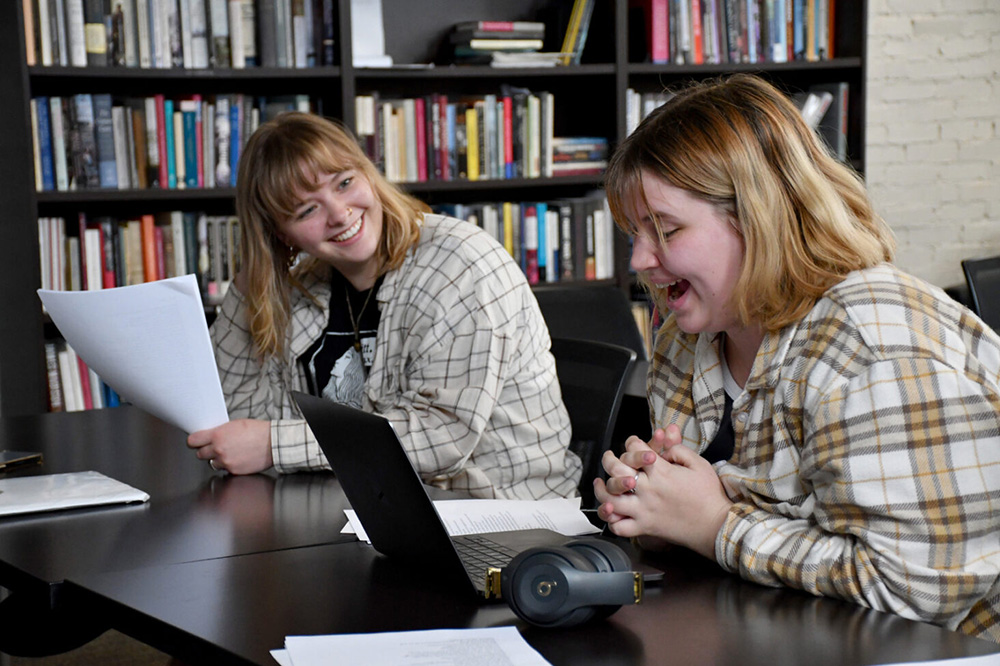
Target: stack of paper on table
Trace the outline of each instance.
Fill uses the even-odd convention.
[[[358,663],[367,666],[413,666],[431,664],[460,664],[464,666],[491,666],[495,664],[508,664],[512,666],[542,666],[550,663],[529,645],[514,626],[482,629],[451,629],[422,631],[310,636],[287,636],[284,649],[271,650],[271,655],[282,666],[317,666],[335,663]]]

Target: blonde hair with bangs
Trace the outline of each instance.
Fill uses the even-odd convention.
[[[836,160],[786,96],[761,78],[745,73],[688,84],[641,122],[637,129],[619,146],[612,157],[604,180],[610,207],[618,226],[631,236],[637,233],[635,220],[640,205],[649,210],[642,182],[643,170],[726,211],[745,243],[744,260],[731,300],[743,325],[757,324],[773,332],[802,318],[828,289],[845,278],[849,272],[892,260],[895,246],[891,230],[873,210],[861,180],[853,170]],[[665,306],[665,291],[644,283],[660,307]],[[655,224],[663,244],[663,231]]]
[[[405,193],[384,178],[364,153],[354,136],[340,124],[316,115],[299,112],[286,112],[263,124],[250,137],[239,160],[236,199],[236,208],[241,227],[240,245],[249,319],[248,324],[255,351],[261,359],[283,353],[290,315],[290,287],[302,289],[298,277],[318,267],[318,261],[310,258],[291,266],[296,253],[279,239],[278,232],[281,222],[291,217],[299,203],[295,193],[317,190],[316,176],[354,170],[371,185],[375,198],[381,205],[383,217],[382,234],[376,253],[379,275],[399,267],[410,249],[419,241],[421,216],[430,210],[426,204]]]

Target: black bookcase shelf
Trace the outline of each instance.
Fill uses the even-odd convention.
[[[867,9],[866,0],[836,0],[835,59],[809,62],[703,65],[654,65],[644,61],[644,31],[634,0],[597,0],[581,65],[555,68],[497,68],[441,64],[442,45],[453,23],[469,20],[533,20],[547,23],[545,51],[558,51],[572,2],[563,0],[383,0],[386,50],[396,65],[385,69],[351,67],[350,0],[335,0],[336,50],[339,65],[302,69],[248,67],[244,69],[168,70],[26,66],[21,1],[0,2],[0,101],[5,128],[0,134],[0,211],[0,269],[6,313],[0,322],[0,416],[37,413],[47,408],[43,346],[44,320],[35,290],[40,286],[37,217],[57,215],[71,217],[77,213],[127,215],[182,209],[233,212],[233,188],[169,190],[97,190],[37,193],[34,188],[29,101],[34,96],[102,92],[125,96],[245,93],[254,95],[305,94],[322,102],[322,113],[354,126],[354,96],[367,93],[419,95],[435,92],[459,95],[492,92],[505,83],[553,92],[556,97],[556,136],[604,136],[612,147],[626,136],[626,91],[652,92],[692,78],[699,79],[737,71],[760,73],[788,91],[803,90],[812,84],[845,81],[850,84],[848,159],[860,171],[864,170]],[[552,198],[582,195],[602,185],[599,175],[558,178],[407,183],[402,186],[431,203]],[[617,243],[618,284],[628,287],[627,243]],[[435,62],[433,67],[413,66]]]

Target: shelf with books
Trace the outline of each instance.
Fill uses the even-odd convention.
[[[577,0],[381,0],[385,53],[393,67],[359,67],[352,62],[352,32],[349,18],[354,0],[317,0],[310,5],[332,11],[334,57],[305,67],[247,66],[240,68],[184,66],[182,30],[180,66],[165,68],[126,66],[71,66],[68,42],[65,66],[50,50],[44,65],[34,27],[26,34],[22,8],[40,6],[38,0],[0,2],[0,62],[15,64],[0,69],[0,110],[10,131],[0,133],[0,177],[6,185],[0,192],[0,206],[9,222],[0,225],[0,278],[13,325],[0,325],[0,410],[1,414],[35,413],[47,407],[44,321],[35,291],[40,285],[40,250],[36,220],[49,217],[128,220],[152,214],[157,219],[174,212],[232,216],[234,187],[148,188],[90,189],[36,191],[34,154],[41,148],[32,142],[32,99],[79,95],[110,95],[113,103],[159,95],[179,101],[198,94],[204,102],[239,93],[252,98],[306,94],[319,112],[357,128],[356,97],[370,94],[384,100],[447,95],[449,100],[499,95],[504,85],[553,95],[552,137],[592,137],[606,140],[609,152],[628,134],[629,95],[656,93],[677,82],[739,71],[761,72],[791,94],[834,84],[847,84],[840,117],[846,160],[863,172],[867,7],[865,0],[754,0],[758,13],[771,5],[795,8],[798,3],[827,3],[833,15],[832,51],[812,59],[774,60],[748,62],[704,60],[705,25],[702,21],[702,63],[652,58],[647,46],[644,4],[661,0],[597,0],[594,5],[578,64],[509,67],[451,64],[455,52],[449,36],[456,24],[467,21],[528,21],[545,25],[542,51],[561,51]],[[400,186],[433,205],[493,202],[544,203],[587,196],[601,187],[601,173],[535,178],[421,179],[401,181]],[[602,280],[630,290],[627,240],[614,230],[612,278]],[[239,6],[279,8],[287,0],[240,0]],[[723,1],[697,0],[701,9]],[[695,0],[683,0],[690,13]],[[679,10],[682,0],[667,0]]]

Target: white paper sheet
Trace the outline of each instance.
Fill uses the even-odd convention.
[[[532,529],[547,529],[569,536],[597,533],[601,530],[594,526],[580,510],[580,498],[559,498],[547,500],[497,500],[475,499],[434,501],[434,505],[450,536]],[[346,509],[348,521],[341,533],[357,533],[359,540],[370,541],[353,509]]]
[[[988,655],[971,657],[911,662],[895,662],[892,664],[887,664],[882,666],[1000,666],[1000,653]]]
[[[81,359],[125,400],[190,433],[225,423],[228,417],[198,285],[194,274],[141,284],[95,291],[37,291],[58,330]]]
[[[0,516],[118,503],[145,502],[150,498],[148,494],[95,471],[80,472],[0,479]]]
[[[449,629],[420,631],[310,636],[288,636],[285,640],[285,651],[275,650],[270,653],[280,665],[315,666],[334,664],[363,664],[367,666],[424,666],[431,664],[442,666],[492,666],[496,664],[508,664],[512,666],[543,666],[550,663],[525,641],[514,626],[505,626],[483,629]]]

